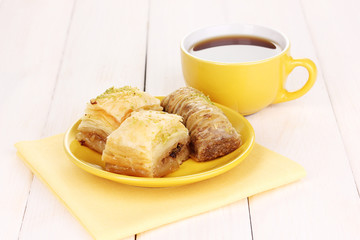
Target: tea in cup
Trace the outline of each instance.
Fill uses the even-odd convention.
[[[228,24],[203,28],[195,31],[184,37],[181,43],[182,68],[186,84],[199,90],[210,96],[212,101],[225,105],[245,115],[254,113],[271,104],[289,101],[300,97],[310,90],[316,80],[316,65],[309,59],[293,59],[290,55],[290,44],[288,38],[283,34],[273,29],[261,26],[242,24]],[[293,69],[299,66],[305,67],[309,73],[308,80],[302,88],[291,93],[285,89],[286,79]]]

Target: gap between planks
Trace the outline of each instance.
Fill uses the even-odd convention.
[[[355,178],[354,171],[352,167],[348,151],[345,143],[343,134],[341,130],[339,122],[338,117],[335,111],[333,101],[330,94],[328,84],[324,75],[322,71],[321,72],[321,76],[324,80],[324,83],[326,90],[327,95],[330,102],[331,108],[336,122],[337,128],[338,131],[345,151],[346,159],[350,167],[352,175],[352,178],[356,187],[357,192],[359,199],[360,197],[359,187],[358,185]],[[302,0],[299,0],[299,4],[301,8],[301,12],[305,21],[306,26],[307,30],[309,33],[312,45],[315,46],[314,51],[315,55],[318,60],[319,69],[323,69],[321,66],[321,59],[320,55],[316,46],[316,42],[314,40],[312,29],[309,23],[309,21],[305,12],[305,11]]]
[[[148,1],[147,17],[146,34],[145,51],[145,55],[144,70],[144,78],[143,91],[146,92],[147,72],[147,68],[148,52],[149,28],[150,22],[149,24],[150,17],[150,13],[151,1],[149,0]],[[136,240],[136,236],[135,234],[135,238]]]
[[[55,92],[57,85],[59,77],[60,72],[62,67],[65,51],[72,22],[75,10],[77,0],[74,0],[73,3],[70,15],[68,26],[66,31],[64,43],[62,48],[61,57],[59,61],[59,66],[57,71],[55,80],[52,92],[51,98],[46,117],[42,132],[40,136],[42,137],[44,136],[44,132],[49,119],[50,111],[54,98]],[[27,211],[27,209],[29,198],[33,184],[34,178],[34,174],[32,173],[31,172],[32,176],[30,187],[27,196],[27,198],[22,218],[21,224],[18,231],[18,239],[20,239],[20,237],[23,226],[24,219]],[[2,0],[0,3],[0,8],[2,4]]]
[[[51,110],[53,105],[55,93],[58,83],[63,64],[64,60],[64,57],[68,41],[69,35],[71,28],[72,23],[75,12],[76,4],[77,0],[73,0],[72,11],[71,9],[70,17],[68,25],[65,36],[65,38],[62,51],[61,53],[61,57],[59,62],[59,66],[56,74],[54,86],[53,86],[51,98],[50,103],[46,117],[45,123],[41,134],[41,137],[44,137],[47,124],[48,124],[50,114],[50,110]]]

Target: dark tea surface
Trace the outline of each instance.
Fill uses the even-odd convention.
[[[221,62],[245,62],[256,61],[272,57],[276,55],[282,51],[279,45],[267,39],[250,36],[245,36],[238,35],[234,36],[226,36],[208,39],[197,43],[190,49],[190,53],[197,57],[212,61]]]

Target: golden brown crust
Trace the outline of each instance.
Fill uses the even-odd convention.
[[[79,132],[76,134],[76,138],[80,143],[80,144],[89,148],[99,153],[102,153],[103,149],[104,150],[106,142],[106,137],[104,137],[96,133],[92,132]]]
[[[169,151],[165,155],[158,163],[155,167],[154,170],[154,176],[152,177],[162,177],[177,170],[183,162],[187,160],[189,157],[189,143],[188,138],[186,141],[182,141],[182,143],[179,143],[173,148]]]
[[[136,88],[130,87],[125,87],[121,88],[109,88],[102,94],[96,98],[90,100],[85,110],[85,115],[83,116],[78,128],[79,134],[77,136],[77,140],[84,145],[100,153],[101,154],[103,152],[108,135],[118,128],[125,119],[130,116],[133,111],[138,111],[146,109],[161,111],[160,101],[156,98]]]
[[[186,126],[190,133],[190,142],[191,156],[198,161],[205,161],[214,159],[225,155],[237,149],[241,144],[241,139],[239,135],[233,127],[227,118],[219,108],[212,104],[210,100],[198,90],[188,87],[181,88],[167,96],[162,100],[161,105],[165,111],[177,114],[183,117]]]
[[[189,155],[189,138],[188,131],[181,122],[181,117],[177,115],[156,111],[142,111],[135,112],[127,119],[123,122],[119,128],[109,135],[102,158],[106,165],[105,169],[108,171],[127,175],[143,177],[161,177],[170,173],[178,169],[182,162],[188,159]]]
[[[200,161],[205,161],[214,159],[225,155],[235,150],[240,146],[241,142],[240,138],[236,138],[226,133],[219,131],[219,133],[217,129],[206,129],[208,130],[201,131],[197,134],[193,134],[191,137],[190,148],[192,150],[191,155],[195,160]],[[216,139],[211,136],[222,136]]]
[[[135,169],[131,167],[120,166],[120,165],[110,163],[106,163],[105,166],[105,170],[111,172],[118,174],[126,175],[130,176],[147,177],[151,174],[150,172],[142,169]]]
[[[168,154],[168,155],[161,159],[157,165],[156,164],[155,169],[152,173],[149,169],[141,168],[135,168],[123,165],[108,163],[105,164],[105,170],[111,172],[125,175],[143,177],[162,177],[173,172],[177,170],[184,161],[188,159],[189,155],[189,149],[187,145],[184,145],[179,148],[179,143],[178,146],[172,149]],[[176,152],[176,154],[173,153]]]

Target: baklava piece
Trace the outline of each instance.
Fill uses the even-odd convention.
[[[178,169],[182,162],[189,158],[189,137],[187,128],[181,123],[182,119],[180,116],[159,111],[151,111],[145,111],[133,112],[116,130],[109,135],[102,158],[105,163],[105,170],[120,174],[143,177],[162,177]]]
[[[104,93],[87,103],[84,116],[82,117],[81,122],[78,128],[78,133],[75,138],[82,144],[100,153],[103,152],[107,138],[114,130],[118,128],[123,121],[134,111],[145,109],[157,110],[161,111],[160,100],[136,88],[127,86],[120,88],[109,88]]]
[[[223,112],[210,101],[210,99],[201,92],[191,87],[185,87],[177,90],[166,97],[162,100],[161,105],[166,112],[178,114],[183,117],[183,120],[190,133],[190,151],[191,157],[198,161],[208,161],[223,156],[236,150],[241,144],[241,139],[239,135]]]

